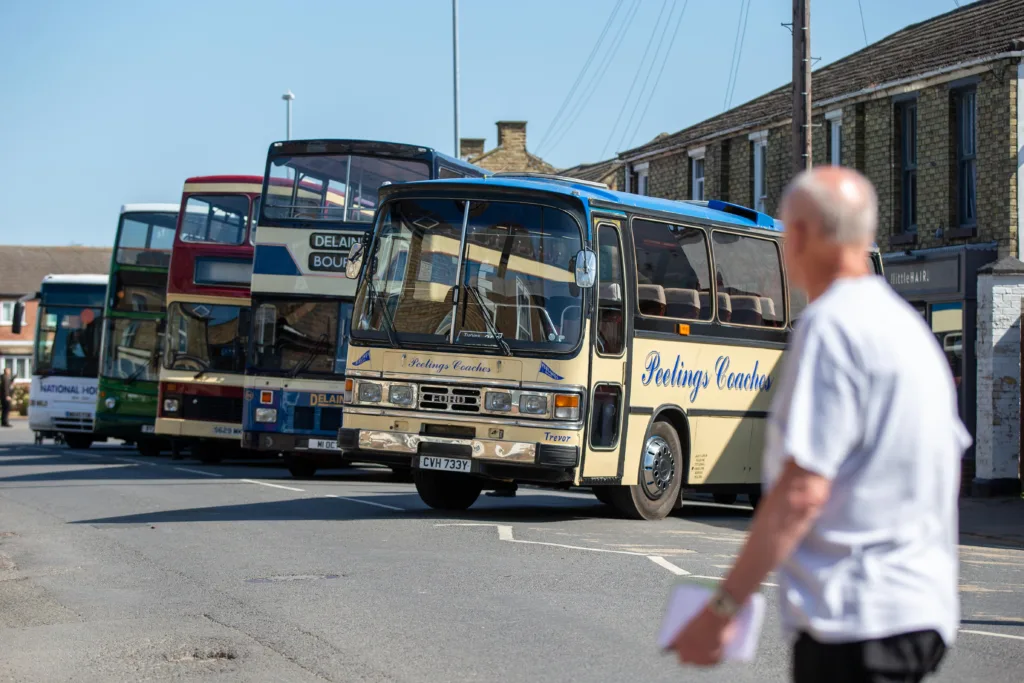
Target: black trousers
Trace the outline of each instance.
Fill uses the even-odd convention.
[[[946,647],[940,635],[933,630],[902,634],[881,639],[839,644],[820,643],[805,633],[800,634],[793,651],[793,683],[918,683],[927,675],[935,672],[946,651]]]
[[[10,402],[4,400],[0,405],[0,424],[5,425],[9,425]]]

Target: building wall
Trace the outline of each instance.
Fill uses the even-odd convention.
[[[1011,275],[983,274],[978,277],[977,368],[977,434],[975,438],[976,476],[983,488],[991,488],[997,480],[1017,480],[1020,449],[1021,397],[1021,368],[1020,327],[1022,303],[1024,296],[1024,274],[1017,273]],[[981,493],[994,493],[998,491],[981,491]]]
[[[990,68],[964,77],[955,73],[948,82],[926,82],[916,90],[906,90],[895,95],[867,94],[863,100],[842,105],[842,164],[862,171],[875,185],[879,198],[879,248],[883,252],[957,245],[972,242],[998,242],[1000,257],[1017,254],[1017,178],[1018,150],[1024,142],[1017,140],[1017,58],[994,63]],[[696,141],[694,147],[705,146],[705,196],[747,205],[753,204],[753,166],[749,135],[754,128],[724,138]],[[953,96],[956,89],[966,85],[976,87],[977,171],[977,225],[974,231],[962,231],[957,219],[957,153]],[[903,238],[901,223],[901,167],[898,101],[917,98],[917,238]],[[768,128],[767,171],[767,212],[778,216],[780,197],[792,174],[790,121]],[[686,149],[678,149],[650,161],[649,184],[651,195],[676,199],[689,198],[689,161]],[[832,105],[815,110],[812,158],[815,164],[828,163],[827,148],[829,129],[823,113],[837,107]]]
[[[38,301],[28,301],[25,306],[25,321],[20,334],[14,335],[11,331],[11,326],[6,324],[0,326],[0,372],[4,364],[4,359],[15,358],[31,358],[34,339]],[[16,301],[15,298],[5,297],[3,301]],[[31,378],[18,376],[17,380],[27,380]]]

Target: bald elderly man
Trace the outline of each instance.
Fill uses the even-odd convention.
[[[960,459],[971,440],[958,416],[954,384],[946,359],[924,320],[881,279],[870,272],[864,255],[874,242],[877,223],[877,197],[869,181],[853,170],[828,166],[798,175],[785,191],[781,211],[786,233],[784,251],[790,285],[806,291],[809,302],[791,339],[767,424],[763,462],[764,497],[752,521],[746,544],[708,607],[682,631],[673,646],[682,662],[699,665],[717,664],[731,635],[734,615],[773,570],[778,569],[782,623],[793,644],[792,673],[795,682],[919,681],[936,670],[959,624],[957,544]]]

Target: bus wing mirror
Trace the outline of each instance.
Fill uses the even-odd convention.
[[[575,259],[575,284],[581,288],[590,288],[596,283],[597,263],[596,254],[592,251],[588,249],[579,251]]]
[[[25,311],[25,306],[23,302],[19,301],[14,303],[13,312],[13,317],[11,323],[11,333],[16,335],[21,333],[22,327],[22,322]]]
[[[345,270],[347,279],[356,279],[359,273],[362,261],[363,253],[363,246],[361,241],[357,241],[351,248],[347,260]]]

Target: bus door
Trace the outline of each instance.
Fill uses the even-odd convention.
[[[626,402],[626,376],[629,344],[627,344],[629,325],[629,294],[625,281],[624,253],[621,224],[617,221],[602,219],[595,222],[598,266],[598,278],[592,292],[596,304],[591,333],[589,400],[582,477],[587,478],[620,478],[619,465],[620,443],[623,437],[624,409]]]

